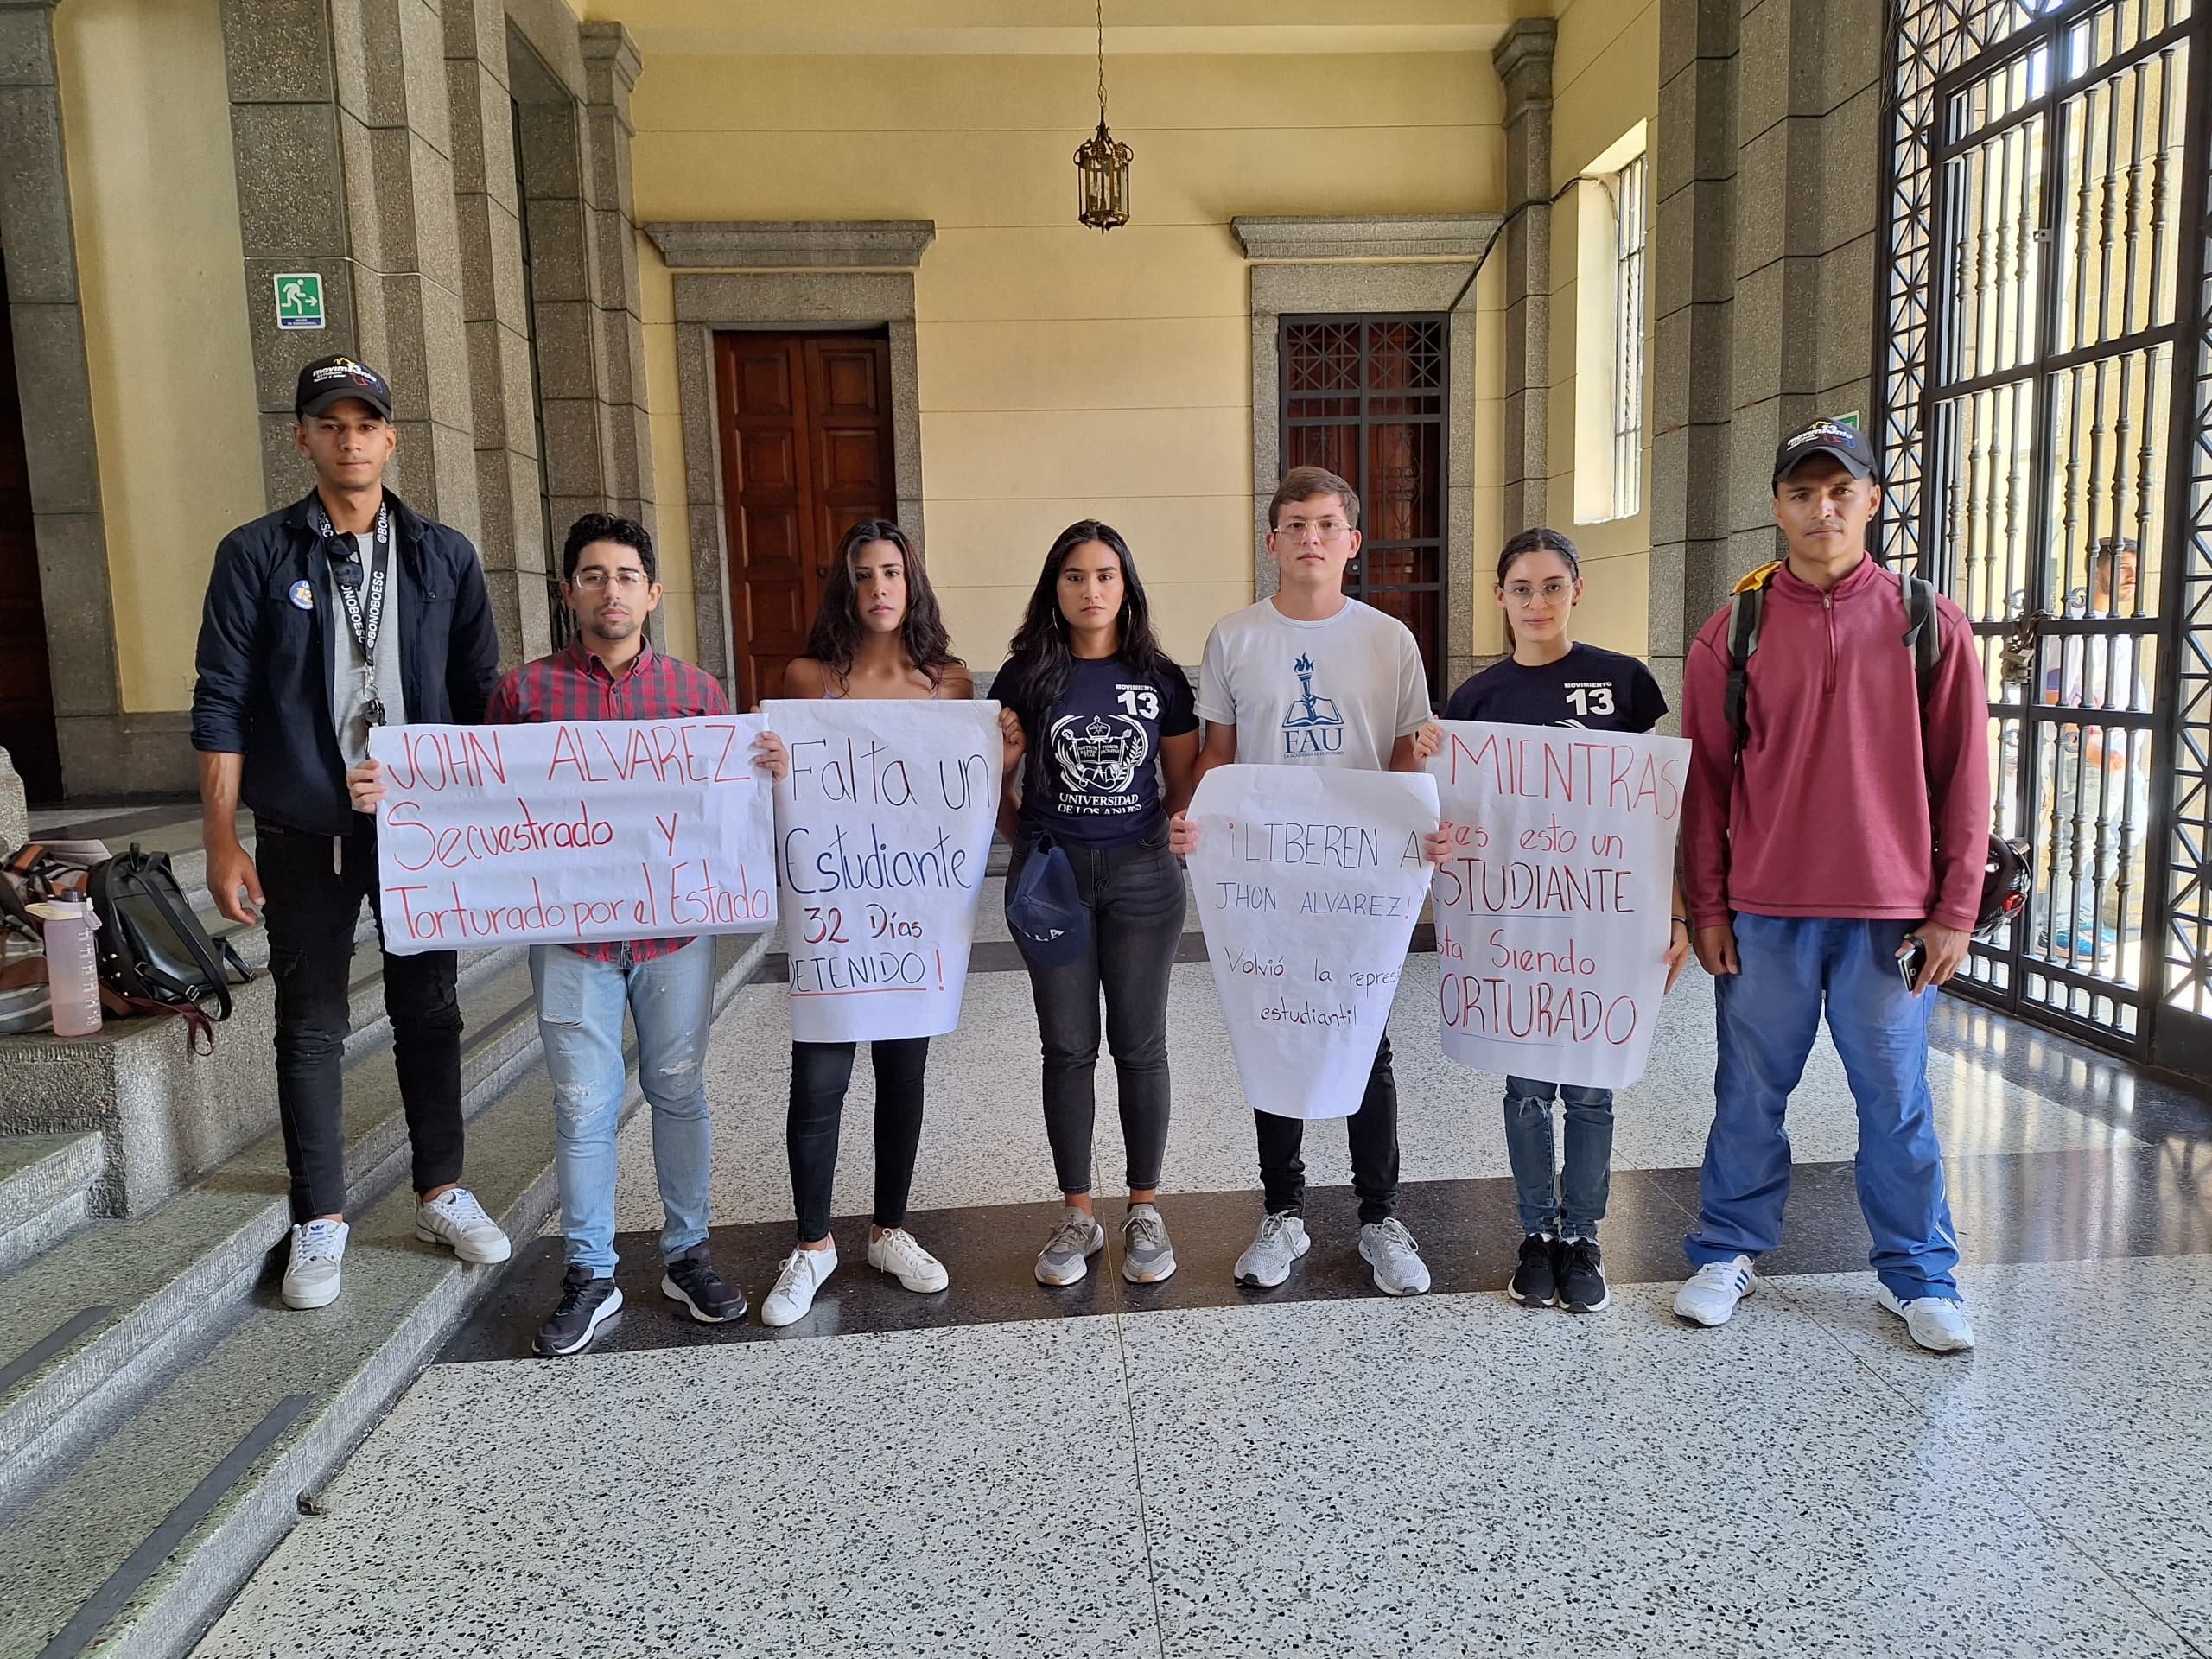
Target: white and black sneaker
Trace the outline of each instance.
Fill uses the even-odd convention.
[[[661,1288],[664,1296],[681,1304],[696,1322],[722,1323],[742,1319],[749,1306],[743,1290],[727,1282],[713,1267],[707,1244],[701,1242],[666,1262]]]
[[[1541,1233],[1527,1233],[1519,1251],[1516,1268],[1509,1282],[1508,1292],[1512,1300],[1527,1306],[1548,1306],[1552,1305],[1558,1291],[1558,1243],[1553,1236]]]
[[[1602,1270],[1602,1255],[1598,1243],[1591,1237],[1562,1238],[1560,1246],[1557,1291],[1558,1305],[1573,1313],[1593,1313],[1604,1310],[1611,1302],[1610,1288]]]
[[[570,1264],[564,1275],[563,1294],[556,1310],[538,1332],[535,1344],[537,1353],[550,1357],[575,1355],[588,1347],[601,1332],[619,1325],[623,1302],[622,1294],[611,1277],[595,1277],[588,1265]]]

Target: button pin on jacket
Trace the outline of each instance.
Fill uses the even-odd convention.
[[[310,583],[303,579],[294,582],[289,591],[289,601],[296,607],[303,611],[312,610],[314,603],[314,592]]]

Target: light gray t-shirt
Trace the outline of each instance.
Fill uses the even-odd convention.
[[[1197,707],[1203,720],[1236,725],[1238,761],[1388,770],[1395,739],[1412,734],[1431,715],[1419,645],[1402,623],[1360,601],[1348,599],[1340,611],[1324,621],[1300,621],[1286,617],[1270,601],[1262,601],[1220,620],[1211,633],[1203,655]]]
[[[385,724],[401,725],[408,720],[400,664],[399,641],[402,607],[395,548],[387,556],[382,619],[377,637],[373,674],[369,671],[334,579],[325,579],[321,597],[334,642],[330,685],[331,719],[341,754],[349,768],[366,760],[369,728],[365,711],[372,685],[384,705]],[[353,536],[365,579],[360,596],[365,621],[375,548],[372,533]]]

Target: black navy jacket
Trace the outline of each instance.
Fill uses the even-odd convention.
[[[338,643],[323,596],[330,591],[327,554],[310,525],[311,495],[229,533],[219,546],[207,594],[197,652],[192,734],[195,750],[243,754],[242,802],[257,815],[306,832],[337,836],[349,833],[353,819],[330,712],[330,683]],[[499,646],[478,554],[461,533],[416,514],[388,490],[396,556],[399,661],[409,720],[420,723],[478,724],[498,678]]]

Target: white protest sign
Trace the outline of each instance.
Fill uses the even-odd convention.
[[[1432,868],[1422,853],[1421,836],[1439,825],[1435,782],[1424,775],[1287,766],[1228,765],[1205,774],[1186,816],[1200,830],[1188,865],[1223,1011],[1247,1097],[1255,1109],[1303,1119],[1346,1116],[1357,1109],[1384,1030]]]
[[[775,924],[772,805],[766,772],[754,767],[752,745],[765,728],[759,715],[466,727],[418,725],[372,728],[368,752],[384,768],[386,793],[378,809],[379,882],[386,949],[397,954],[524,944],[661,938],[764,931]]]
[[[1452,860],[1437,874],[1434,912],[1441,970],[1442,1048],[1452,1059],[1484,1071],[1591,1087],[1618,1088],[1637,1081],[1645,1065],[1663,989],[1676,836],[1691,745],[1680,738],[1559,728],[1444,721],[1442,747],[1427,764],[1440,787],[1443,819],[1455,842]]]
[[[762,713],[791,753],[791,774],[775,789],[778,872],[785,917],[792,1036],[802,1042],[861,1041],[942,1035],[957,1026],[976,908],[996,820],[1003,753],[995,702],[769,701]]]

